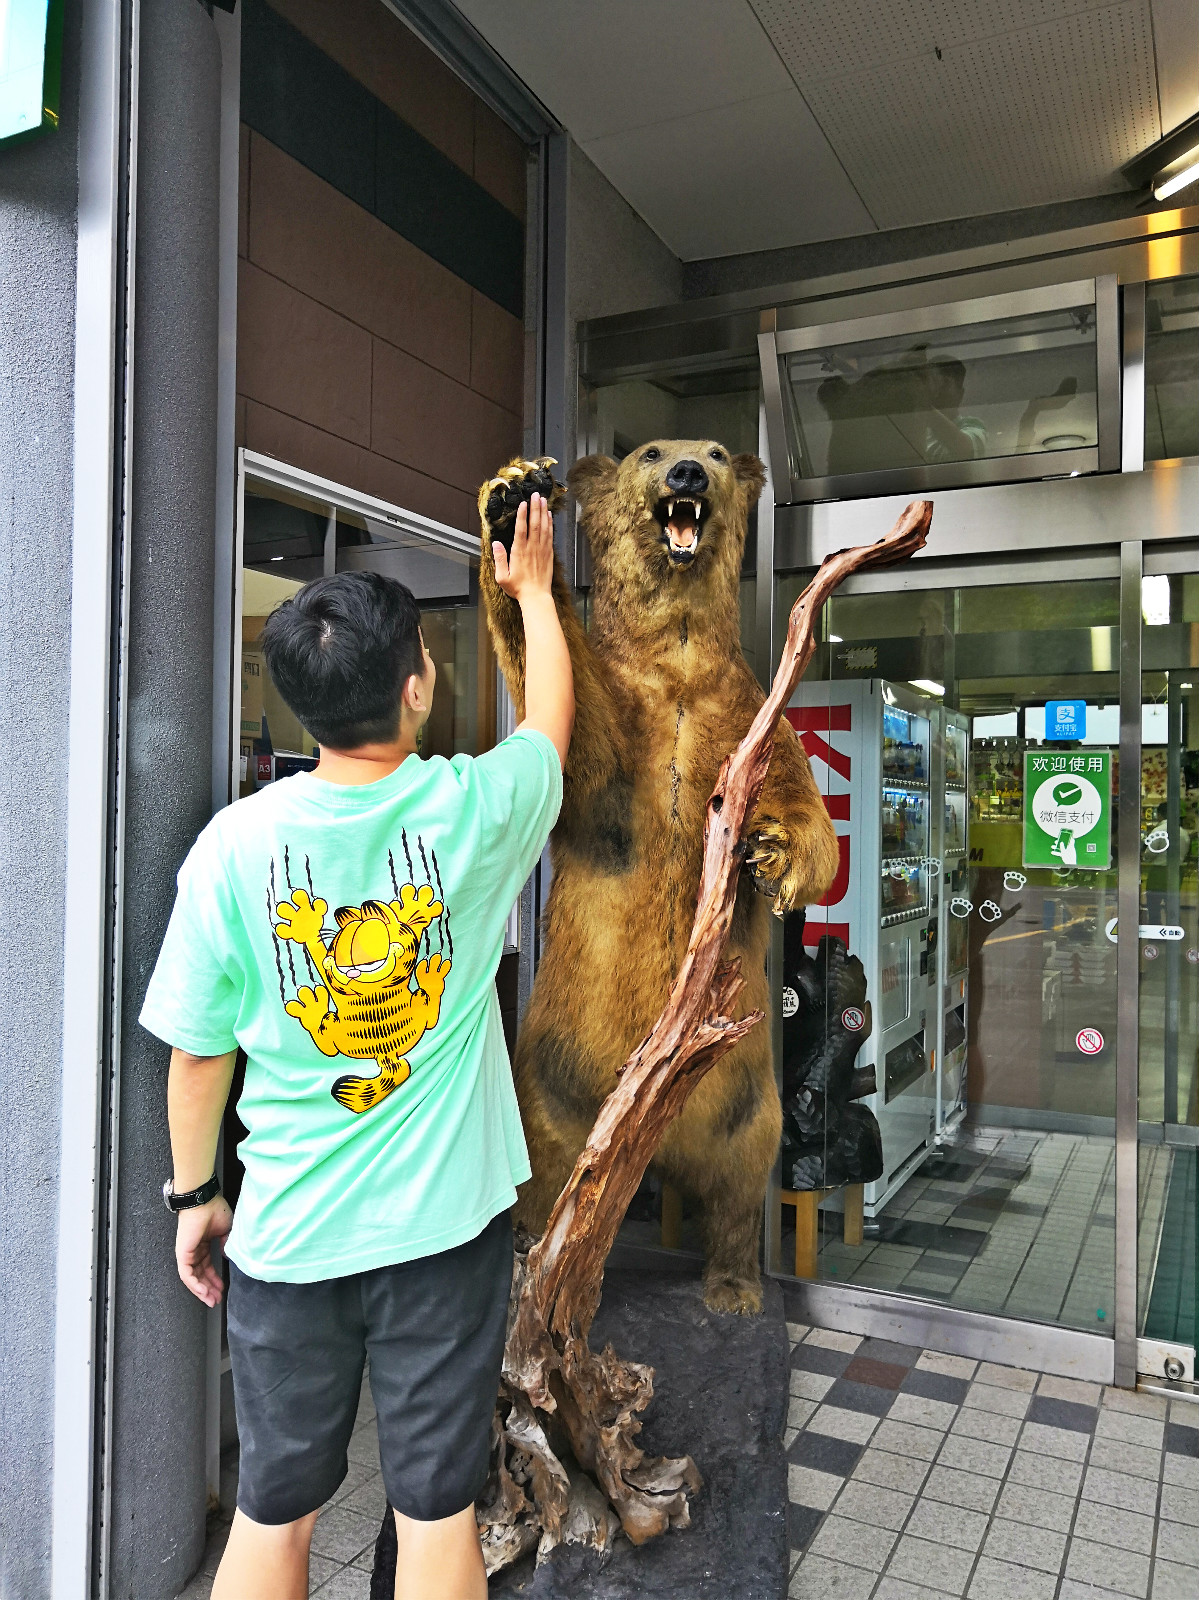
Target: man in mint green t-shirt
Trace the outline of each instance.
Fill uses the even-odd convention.
[[[214,1600],[301,1600],[308,1592],[308,1546],[316,1514],[343,1480],[366,1354],[378,1418],[383,1477],[399,1534],[397,1595],[479,1600],[487,1593],[472,1506],[484,1483],[512,1272],[511,1204],[529,1169],[494,987],[508,914],[557,817],[574,707],[570,661],[551,596],[552,524],[544,498],[520,507],[510,554],[495,545],[497,579],[523,610],[527,658],[526,717],[512,737],[480,758],[420,759],[415,742],[431,706],[436,671],[422,643],[417,605],[404,585],[369,572],[315,580],[268,618],[262,645],[276,687],[322,748],[318,768],[273,785],[219,813],[201,834],[179,873],[177,899],[140,1020],[173,1048],[167,1099],[175,1174],[163,1191],[179,1220],[176,1254],[182,1282],[210,1307],[223,1295],[210,1245],[223,1239],[230,1264],[228,1327],[241,1455],[237,1513],[213,1590]],[[217,1137],[239,1047],[248,1063],[237,1110],[248,1131],[238,1150],[246,1171],[235,1216],[220,1194],[214,1170]]]

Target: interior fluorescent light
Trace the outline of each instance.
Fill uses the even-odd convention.
[[[828,637],[830,642],[838,643],[843,642],[841,636],[830,633]]]
[[[932,696],[943,697],[944,693],[944,686],[931,680],[924,679],[908,680],[912,686]]]
[[[1153,193],[1156,200],[1163,200],[1199,181],[1199,146],[1184,158],[1186,164],[1179,170],[1171,174],[1159,174],[1153,184]]]
[[[1142,611],[1145,624],[1150,627],[1168,625],[1170,621],[1170,590],[1168,574],[1146,575],[1142,580]]]

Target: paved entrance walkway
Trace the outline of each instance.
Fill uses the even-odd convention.
[[[1199,1405],[976,1362],[881,1341],[788,1324],[792,1345],[791,1401],[787,1437],[791,1540],[796,1559],[789,1591],[794,1600],[1074,1600],[1199,1600]]]
[[[789,1464],[789,1525],[794,1556],[789,1595],[802,1600],[1199,1600],[1199,1404],[1086,1384],[788,1323],[792,1347],[791,1400],[785,1441]],[[374,1543],[385,1504],[369,1388],[364,1388],[346,1481],[322,1512],[314,1535],[310,1593],[328,1600],[368,1600]],[[179,1600],[207,1600],[227,1534],[230,1512],[213,1516],[203,1568]],[[222,1497],[231,1509],[236,1492],[236,1462],[228,1462]]]

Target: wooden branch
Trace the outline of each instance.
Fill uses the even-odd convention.
[[[478,1512],[491,1571],[537,1539],[543,1552],[561,1539],[568,1506],[579,1509],[565,1454],[595,1479],[634,1544],[689,1520],[687,1495],[701,1486],[691,1458],[647,1460],[635,1444],[639,1415],[653,1394],[651,1369],[619,1359],[609,1347],[596,1356],[587,1341],[602,1289],[604,1265],[624,1216],[669,1123],[678,1115],[695,1085],[762,1017],[758,1011],[736,1021],[730,1015],[744,985],[736,963],[723,961],[745,850],[745,830],[767,775],[777,723],[815,650],[817,621],[823,604],[851,572],[907,559],[924,545],[932,514],[931,501],[910,503],[887,537],[828,557],[792,609],[784,652],[769,694],[745,737],[724,763],[706,811],[704,856],[697,910],[689,945],[660,1018],[623,1067],[616,1087],[601,1106],[592,1133],[526,1262],[505,1351],[498,1464],[492,1478],[504,1491]],[[611,1523],[584,1510],[575,1534],[603,1548],[612,1536]],[[518,1491],[521,1507],[508,1489],[519,1478],[533,1494]]]

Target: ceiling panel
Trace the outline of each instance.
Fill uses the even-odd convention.
[[[789,75],[745,0],[457,0],[458,8],[580,142],[719,107],[790,87]]]
[[[1149,0],[1066,8],[1053,0],[996,0],[985,9],[944,0],[860,0],[851,8],[836,0],[751,0],[871,214],[883,229],[1042,204],[1121,189],[1120,166],[1160,136]]]
[[[854,191],[798,92],[791,86],[786,91],[714,110],[703,110],[655,126],[650,147],[639,129],[588,142],[584,148],[612,183],[651,224],[673,251],[685,260],[765,249],[874,231],[874,221]]]
[[[1152,14],[1162,134],[1168,133],[1199,110],[1199,7],[1194,0],[1152,0]]]

